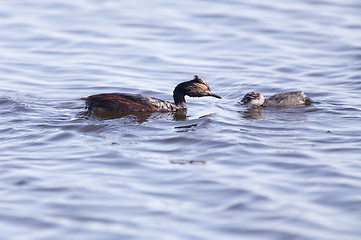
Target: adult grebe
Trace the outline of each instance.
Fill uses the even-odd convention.
[[[195,75],[193,80],[180,83],[175,88],[173,92],[174,104],[167,101],[164,101],[159,99],[138,94],[120,93],[106,93],[89,96],[82,99],[86,100],[86,107],[90,116],[94,110],[116,111],[123,112],[174,112],[180,109],[186,109],[185,95],[192,97],[212,96],[220,99],[221,97],[212,92],[207,82]]]
[[[309,105],[313,103],[313,102],[310,98],[306,97],[303,91],[296,91],[292,92],[288,92],[276,94],[267,98],[264,98],[262,94],[255,92],[253,92],[247,93],[241,101],[241,104],[246,105],[250,107],[261,107],[265,106],[278,107],[294,107],[302,105]]]

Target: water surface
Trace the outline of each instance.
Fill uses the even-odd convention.
[[[3,1],[0,11],[0,172],[0,227],[2,239],[165,239],[170,240],[193,239],[359,239],[361,235],[361,101],[361,3],[351,0],[306,0],[294,2],[284,1],[165,1],[161,0],[129,2],[125,1],[15,1]],[[195,74],[204,78],[223,99],[207,98],[187,98],[188,112],[182,119],[172,114],[136,114],[107,119],[85,116],[82,97],[103,92],[126,92],[143,94],[171,101],[173,88],[180,82],[192,79]],[[286,109],[271,109],[249,110],[237,103],[248,91],[258,91],[266,96],[290,90],[302,90],[317,103],[311,106]]]

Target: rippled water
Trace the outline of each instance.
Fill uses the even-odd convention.
[[[101,1],[81,0],[69,2],[56,0],[26,1],[2,1],[0,12],[0,120],[0,221],[1,239],[283,239],[360,239],[361,231],[361,4],[358,0],[249,1],[164,1]],[[139,93],[171,101],[174,85],[192,78],[195,73],[206,79],[214,92],[222,96],[222,100],[211,98],[187,98],[189,108],[185,119],[169,114],[139,114],[109,119],[85,117],[82,97],[103,92],[124,92]],[[284,109],[267,108],[253,111],[236,104],[248,91],[258,91],[267,96],[288,90],[302,90],[316,102],[313,106]]]

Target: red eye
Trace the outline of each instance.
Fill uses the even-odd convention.
[[[204,91],[208,91],[208,88],[205,88]]]

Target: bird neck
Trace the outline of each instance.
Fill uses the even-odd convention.
[[[185,94],[181,84],[177,85],[173,92],[173,96],[175,105],[178,107],[182,108],[186,108]]]
[[[173,95],[175,105],[182,108],[186,108],[186,106],[185,95],[181,93],[176,93],[176,91]]]

